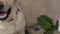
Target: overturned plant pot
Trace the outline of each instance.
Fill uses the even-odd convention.
[[[56,28],[57,32],[60,32],[60,20],[57,20],[56,24]]]

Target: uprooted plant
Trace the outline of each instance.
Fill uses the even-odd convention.
[[[54,24],[53,23],[53,19],[50,18],[50,17],[43,15],[39,16],[41,17],[37,17],[38,24],[41,26],[43,26],[41,27],[45,30],[44,34],[53,34],[53,32],[55,28]]]

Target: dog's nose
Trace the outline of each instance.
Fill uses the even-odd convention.
[[[2,10],[4,6],[4,5],[1,1],[0,3],[0,10]]]

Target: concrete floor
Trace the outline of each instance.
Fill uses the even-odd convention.
[[[37,19],[35,19],[41,15],[47,15],[53,19],[54,25],[56,22],[56,20],[60,19],[60,0],[22,0],[21,4],[20,2],[21,6],[21,7],[26,18],[26,22],[28,22],[25,24],[30,25],[32,25],[36,23],[37,23]],[[60,33],[56,33],[56,32],[53,34],[60,34]]]

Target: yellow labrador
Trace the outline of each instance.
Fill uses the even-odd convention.
[[[20,7],[18,3],[19,0],[0,0],[0,34],[25,34],[25,30],[24,32],[25,26],[25,19],[23,13],[21,11]]]

